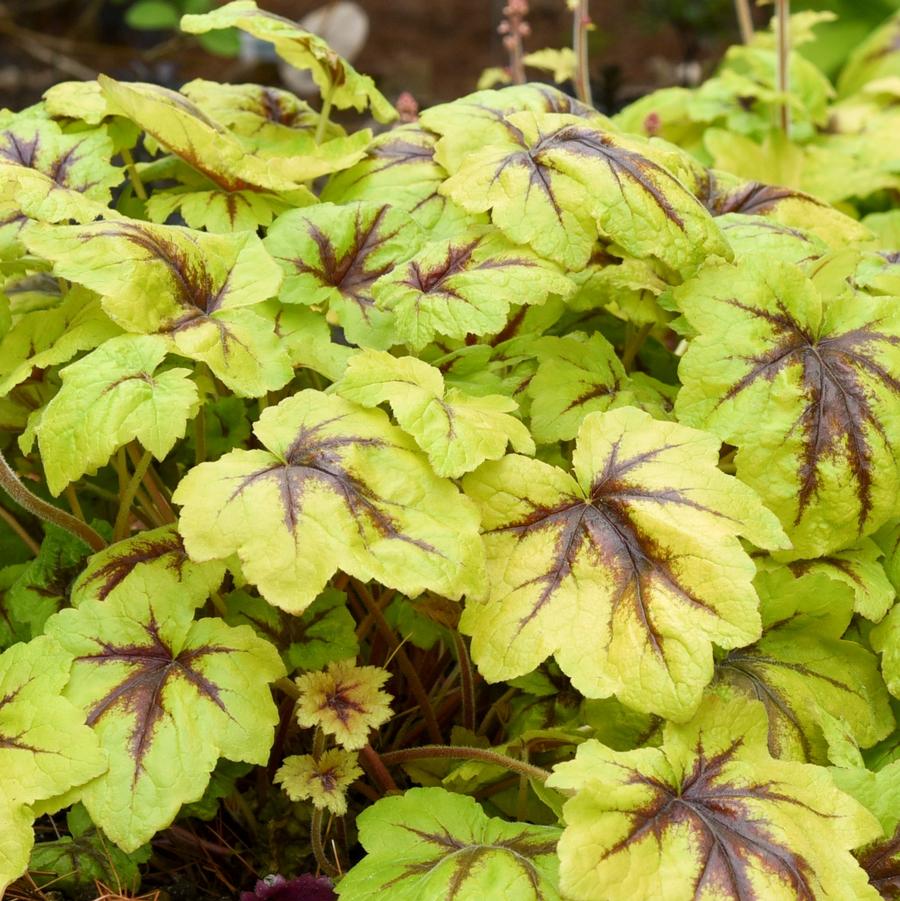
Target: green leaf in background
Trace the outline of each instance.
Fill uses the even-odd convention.
[[[511,414],[518,408],[515,401],[499,395],[470,396],[454,388],[447,388],[439,370],[413,357],[396,357],[377,351],[364,351],[353,356],[334,390],[348,399],[368,407],[388,402],[400,427],[414,438],[439,476],[457,478],[474,469],[486,460],[502,458],[509,442],[518,453],[534,453],[534,443],[526,427]]]
[[[849,851],[879,836],[882,830],[874,817],[852,798],[838,790],[823,767],[770,759],[766,745],[766,716],[761,705],[728,704],[711,697],[688,725],[666,724],[662,746],[618,753],[593,740],[580,744],[574,761],[559,764],[547,784],[576,794],[562,809],[566,827],[559,845],[562,890],[574,901],[594,901],[598,884],[609,901],[643,898],[664,898],[679,901],[701,898],[764,898],[771,901],[841,897],[875,901],[880,897]]]
[[[759,637],[758,600],[751,583],[755,568],[737,538],[741,534],[758,545],[785,546],[786,540],[775,519],[746,485],[718,471],[718,441],[710,435],[672,423],[655,421],[643,411],[629,408],[588,415],[582,423],[573,455],[574,475],[542,462],[515,455],[484,465],[464,479],[464,490],[481,508],[491,593],[486,600],[469,599],[459,628],[473,637],[472,656],[486,680],[499,681],[526,674],[552,654],[578,691],[588,697],[618,696],[627,706],[681,720],[691,715],[713,673],[712,641],[724,648],[744,645]]]
[[[175,3],[164,0],[138,0],[129,6],[125,14],[125,21],[130,27],[145,30],[155,30],[172,29],[177,27],[179,19],[178,10]]]
[[[341,880],[339,890],[342,901],[369,901],[389,895],[393,901],[419,901],[426,898],[436,901],[483,897],[509,898],[518,901],[560,901],[556,844],[561,831],[556,827],[513,823],[487,816],[474,799],[438,788],[414,788],[398,797],[384,798],[365,810],[357,819],[361,842],[368,855]]]
[[[257,585],[266,600],[292,613],[303,613],[338,568],[365,581],[374,578],[411,596],[428,588],[450,597],[483,590],[483,560],[476,509],[449,481],[437,478],[411,439],[389,422],[382,411],[365,409],[333,395],[307,389],[266,410],[253,428],[265,450],[235,450],[214,463],[205,463],[191,470],[176,490],[173,501],[183,506],[179,527],[190,557],[198,560],[223,559],[237,552],[247,579]]]
[[[91,817],[121,849],[132,853],[173,820],[182,804],[200,799],[219,757],[261,765],[266,763],[278,716],[268,685],[285,674],[277,650],[246,627],[233,628],[216,618],[193,620],[193,605],[178,592],[159,595],[152,584],[134,578],[126,591],[113,598],[83,602],[77,609],[65,610],[48,621],[46,628],[76,659],[63,696],[79,708],[109,756],[109,771],[84,789],[81,798]]]

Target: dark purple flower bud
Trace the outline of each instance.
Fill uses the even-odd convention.
[[[280,875],[270,875],[257,881],[254,891],[241,892],[240,901],[337,901],[337,897],[333,890],[333,883],[327,877],[316,877],[310,874],[304,874],[296,878],[288,879]]]

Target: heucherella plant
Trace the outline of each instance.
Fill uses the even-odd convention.
[[[320,38],[243,0],[182,20],[189,34],[247,33],[310,74],[322,97],[311,104],[277,87],[192,80],[179,91],[107,78],[54,86],[34,108],[0,112],[0,767],[0,891],[57,891],[67,898],[130,892],[283,898],[551,901],[768,901],[895,898],[900,878],[900,274],[900,216],[896,208],[896,21],[860,46],[834,90],[812,64],[792,55],[789,94],[779,90],[773,36],[730,50],[718,74],[700,87],[655,93],[611,119],[593,110],[577,53],[578,101],[543,83],[479,91],[397,123],[392,103]],[[816,19],[794,19],[801,40]]]

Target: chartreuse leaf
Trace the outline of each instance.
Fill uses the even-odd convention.
[[[761,700],[768,716],[768,751],[775,757],[825,764],[829,757],[822,712],[843,722],[851,738],[861,747],[868,747],[889,734],[895,724],[875,656],[857,643],[841,639],[853,614],[853,593],[851,587],[818,571],[796,577],[785,567],[759,573],[755,582],[760,599],[764,635],[751,646],[732,650],[717,663],[715,689],[726,696]]]
[[[45,536],[37,556],[29,562],[8,591],[5,605],[14,623],[27,624],[33,637],[40,633],[48,617],[58,611],[68,600],[72,581],[82,568],[86,558],[90,555],[90,548],[79,539],[57,526],[48,523],[44,526]]]
[[[52,261],[58,274],[101,293],[104,312],[128,331],[167,336],[177,353],[206,363],[216,376],[237,394],[256,396],[283,386],[291,379],[291,365],[275,334],[273,312],[257,307],[278,292],[282,274],[255,234],[209,235],[181,228],[125,220],[78,227],[57,226],[31,229],[26,239],[32,252]]]
[[[393,312],[396,337],[416,349],[421,349],[439,335],[462,339],[468,334],[481,335],[499,332],[506,322],[512,304],[543,304],[550,295],[568,296],[575,286],[558,268],[527,248],[513,244],[499,231],[486,226],[476,226],[466,232],[450,239],[429,242],[408,261],[382,276],[373,287],[377,308]]]
[[[182,30],[192,34],[202,34],[219,29],[235,27],[262,41],[271,42],[280,56],[296,68],[309,70],[324,99],[340,109],[351,108],[361,111],[369,107],[373,116],[380,122],[388,122],[396,118],[396,111],[377,89],[371,78],[359,73],[316,35],[302,29],[295,23],[287,19],[258,9],[254,0],[234,0],[205,15],[185,15],[180,22]]]
[[[860,864],[867,874],[871,885],[886,899],[896,899],[900,883],[900,761],[894,761],[876,773],[862,768],[834,768],[830,771],[835,782],[841,790],[849,794],[862,804],[878,818],[883,830],[883,837],[859,849],[856,854]]]
[[[127,596],[135,579],[142,585],[153,585],[157,594],[177,596],[185,603],[199,608],[213,591],[217,590],[225,574],[225,565],[219,561],[197,562],[190,559],[185,552],[182,540],[174,525],[167,525],[118,542],[91,557],[86,568],[82,571],[71,587],[70,600],[74,607],[92,599],[102,601]]]
[[[900,37],[900,15],[895,14],[854,48],[845,65],[838,81],[838,89],[841,96],[846,97],[859,91],[868,82],[900,74],[900,55],[898,45]]]
[[[372,666],[357,666],[353,659],[331,662],[325,671],[303,673],[294,680],[300,695],[296,707],[296,716],[300,725],[309,728],[319,728],[347,750],[358,750],[367,744],[370,731],[384,724],[391,716],[391,695],[381,690],[390,675],[384,668]]]
[[[107,769],[106,757],[92,731],[85,726],[81,711],[62,696],[73,660],[52,638],[41,636],[26,644],[17,644],[0,655],[0,810],[0,893],[26,869],[34,838],[31,826],[34,815],[30,805],[60,795],[101,775]]]
[[[230,625],[249,624],[263,637],[273,642],[280,650],[288,670],[320,670],[333,661],[357,657],[359,647],[355,632],[356,623],[346,604],[346,595],[332,588],[328,588],[299,616],[291,615],[270,605],[263,599],[243,591],[232,592],[225,600],[227,611],[225,618]]]
[[[676,414],[687,424],[708,429],[738,447],[737,476],[756,489],[779,518],[793,541],[796,556],[813,557],[835,551],[874,531],[896,512],[896,499],[900,486],[900,382],[895,375],[900,357],[900,309],[893,300],[857,296],[848,289],[834,296],[822,297],[814,283],[788,264],[760,259],[751,266],[714,265],[674,292],[676,303],[696,332],[678,370],[683,386],[676,401]]]
[[[351,166],[362,158],[371,140],[371,131],[362,129],[347,136],[339,126],[329,123],[328,138],[319,143],[314,140],[320,116],[310,106],[287,91],[267,86],[250,84],[232,85],[197,79],[181,87],[181,92],[212,118],[230,129],[251,151],[264,155],[290,158],[290,176],[296,180],[310,180]]]
[[[331,381],[337,380],[342,374],[354,350],[345,342],[339,343],[333,339],[335,334],[325,316],[317,310],[302,306],[281,304],[275,300],[265,305],[271,309],[280,346],[285,350],[292,365],[296,368],[309,368],[324,375]]]
[[[183,506],[179,528],[190,556],[196,560],[223,559],[237,552],[245,575],[271,603],[296,614],[305,610],[338,568],[362,580],[375,579],[410,596],[429,589],[449,597],[482,590],[483,560],[476,509],[450,482],[436,477],[409,437],[389,423],[383,411],[366,409],[334,396],[307,389],[265,410],[253,429],[264,449],[233,451],[214,463],[204,463],[190,471],[175,491],[174,502]]]
[[[628,377],[612,345],[598,332],[589,336],[575,332],[562,337],[544,337],[539,340],[538,350],[539,366],[528,386],[532,433],[538,442],[547,443],[574,438],[582,421],[588,413],[626,406],[642,407],[659,419],[669,418],[670,403],[660,389],[667,387],[640,373],[633,379]]]
[[[14,387],[27,379],[35,369],[44,369],[66,362],[81,351],[93,349],[109,339],[121,333],[121,329],[103,312],[99,298],[79,286],[73,286],[57,306],[47,309],[39,309],[23,314],[0,340],[0,396],[8,394]]]
[[[141,879],[138,865],[149,859],[151,850],[149,845],[127,855],[106,839],[93,823],[83,805],[77,804],[68,813],[66,819],[69,835],[37,844],[32,851],[29,866],[29,874],[38,886],[71,892],[95,889],[98,882],[127,891],[138,891]]]
[[[61,493],[68,484],[106,464],[117,449],[135,439],[158,459],[163,459],[184,434],[188,422],[196,414],[199,404],[197,388],[190,378],[190,370],[182,368],[159,370],[169,347],[168,341],[161,335],[124,335],[110,339],[82,359],[69,365],[61,372],[62,388],[38,415],[34,427],[49,488],[54,495]]]
[[[310,800],[316,808],[326,809],[340,817],[347,812],[346,792],[353,781],[362,775],[355,754],[338,748],[333,748],[326,751],[317,758],[311,755],[292,755],[285,758],[273,781],[283,787],[289,798],[294,801]]]
[[[775,517],[764,508],[751,488],[717,470],[719,442],[713,436],[673,423],[656,421],[643,411],[627,408],[588,415],[581,424],[573,457],[574,475],[542,462],[515,455],[482,466],[463,481],[465,491],[480,507],[491,589],[487,601],[469,600],[459,627],[473,637],[472,656],[486,680],[498,681],[526,674],[552,654],[578,691],[591,698],[616,694],[629,707],[683,720],[691,715],[713,673],[712,642],[727,648],[742,646],[760,636],[758,600],[752,585],[754,565],[737,540],[740,534],[759,546],[781,547],[787,543]]]
[[[853,591],[855,612],[875,622],[880,621],[893,604],[896,592],[889,579],[882,564],[882,551],[873,539],[863,539],[852,547],[817,558],[791,561],[787,570],[799,579],[808,573],[821,573],[848,586]],[[758,567],[764,569],[779,565],[770,560],[764,559],[757,561]]]
[[[507,115],[502,137],[493,128],[482,149],[467,155],[440,190],[469,212],[491,211],[492,221],[514,241],[528,244],[537,252],[571,268],[580,269],[587,263],[599,231],[636,256],[653,256],[675,271],[692,270],[710,255],[730,256],[730,250],[709,214],[662,162],[666,159],[647,142],[619,135],[572,116],[523,112]]]
[[[383,203],[358,202],[339,206],[329,203],[285,213],[271,227],[264,242],[267,250],[281,265],[285,279],[279,298],[285,304],[326,305],[351,343],[383,350],[396,342],[391,313],[375,307],[372,289],[375,281],[412,256],[423,242],[420,229],[407,213]]]
[[[364,901],[387,896],[398,901],[419,901],[426,898],[441,901],[468,898],[506,898],[521,901],[559,901],[558,861],[554,850],[561,831],[556,827],[514,823],[487,816],[474,799],[438,788],[414,788],[398,797],[385,797],[361,813],[357,819],[361,843],[368,854],[341,881],[338,888],[342,901]]]
[[[193,621],[193,605],[177,592],[159,594],[154,583],[134,578],[127,591],[103,601],[85,601],[76,609],[64,610],[48,621],[46,628],[76,659],[63,696],[79,708],[109,754],[109,772],[85,787],[81,798],[93,820],[125,851],[135,850],[174,819],[181,805],[201,798],[219,757],[256,764],[265,764],[278,718],[268,684],[285,674],[277,650],[247,627],[232,628],[216,618]]]
[[[456,478],[474,469],[486,460],[502,458],[508,442],[517,451],[528,454],[534,453],[534,444],[526,427],[511,414],[518,408],[515,400],[499,395],[472,396],[453,388],[446,388],[440,370],[414,357],[396,357],[379,351],[365,351],[352,356],[344,374],[334,388],[341,396],[370,408],[388,401],[401,429],[408,432],[427,455],[437,475]]]
[[[885,573],[895,592],[900,596],[900,519],[888,522],[873,538],[885,557],[882,562]]]
[[[451,237],[475,219],[439,192],[439,188],[448,174],[434,159],[436,135],[416,124],[406,124],[378,136],[371,143],[364,158],[352,167],[333,176],[322,191],[321,198],[323,202],[346,203],[357,201],[370,201],[382,204],[387,196],[393,207],[406,211],[424,229],[430,232],[432,238]]]
[[[14,186],[13,197],[0,199],[0,224],[14,213],[52,223],[64,220],[89,221],[103,213],[111,198],[111,189],[122,181],[122,170],[109,163],[115,149],[103,129],[66,134],[51,120],[20,116],[0,131],[0,182]]]
[[[825,769],[806,764],[771,759],[766,748],[767,720],[762,705],[728,704],[717,698],[708,698],[690,724],[666,724],[662,746],[618,753],[591,739],[579,746],[575,760],[557,765],[548,783],[551,787],[576,792],[563,809],[566,827],[559,845],[562,891],[574,901],[597,899],[600,886],[603,899],[664,898],[668,901],[699,899],[745,899],[749,901],[786,901],[843,898],[877,901],[878,895],[849,851],[882,832],[875,818],[852,798],[837,789]]]
[[[896,604],[887,615],[872,631],[869,636],[873,649],[882,654],[882,671],[884,679],[889,691],[896,697],[900,697],[900,604]]]

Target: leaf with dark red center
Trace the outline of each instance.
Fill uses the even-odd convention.
[[[407,124],[375,137],[361,162],[333,176],[320,194],[323,202],[343,203],[369,201],[381,204],[389,197],[392,206],[405,211],[434,238],[452,236],[477,218],[468,214],[437,191],[448,174],[434,159],[436,136],[417,124]]]
[[[25,871],[34,839],[31,824],[35,814],[32,806],[69,792],[69,804],[78,797],[71,791],[106,771],[106,756],[100,748],[96,736],[84,725],[81,711],[62,696],[73,659],[51,638],[42,635],[26,644],[17,644],[0,655],[0,840],[0,895],[8,884]],[[59,809],[50,802],[50,810]]]
[[[359,202],[339,206],[327,203],[285,213],[271,227],[264,242],[267,250],[281,265],[285,279],[279,298],[286,304],[326,305],[351,343],[383,350],[397,342],[391,313],[376,307],[372,289],[374,283],[413,255],[424,241],[421,231],[409,214],[385,204]]]
[[[197,606],[202,605],[213,591],[217,590],[225,573],[225,565],[215,561],[200,563],[193,561],[187,556],[181,537],[173,524],[153,530],[142,532],[91,556],[87,566],[72,585],[70,599],[73,606],[78,606],[85,601],[114,599],[128,592],[133,580],[140,579],[142,585],[153,584],[160,595],[177,594]]]
[[[17,228],[28,218],[51,222],[67,220],[87,222],[107,212],[106,205],[111,201],[111,190],[122,181],[122,170],[109,162],[115,150],[104,128],[67,134],[53,121],[22,115],[4,127],[0,126],[0,184],[5,190],[0,191],[0,235],[4,232],[3,223],[10,222]]]
[[[822,268],[825,294],[795,267],[760,258],[752,269],[716,265],[675,291],[675,301],[696,333],[678,369],[683,386],[676,403],[677,416],[688,425],[709,429],[739,448],[736,461],[737,476],[756,489],[779,518],[793,541],[796,556],[813,557],[838,550],[869,534],[895,514],[900,481],[897,461],[900,457],[900,309],[895,300],[856,295],[845,283],[836,295],[828,284],[827,267]]]
[[[127,852],[138,848],[174,819],[182,805],[201,798],[219,757],[256,764],[266,763],[278,716],[268,685],[285,674],[276,649],[246,626],[234,628],[217,619],[193,620],[193,603],[176,590],[160,594],[154,581],[133,575],[126,591],[104,601],[89,600],[50,619],[45,628],[76,658],[63,696],[79,707],[110,757],[109,771],[83,791],[82,800],[94,821],[101,824],[106,834]]]
[[[247,232],[236,235],[210,235],[178,227],[153,225],[133,219],[77,227],[45,226],[29,230],[28,245],[32,252],[53,262],[57,274],[91,288],[102,296],[103,309],[128,331],[166,336],[176,353],[204,362],[236,394],[256,396],[283,386],[291,378],[292,368],[274,332],[274,313],[262,304],[278,293],[282,274],[255,234]]]
[[[416,349],[424,347],[438,335],[455,338],[500,332],[506,324],[510,308],[515,304],[544,304],[550,295],[568,296],[575,286],[555,264],[543,259],[528,248],[513,244],[500,231],[489,226],[477,226],[451,239],[429,242],[407,262],[397,266],[378,280],[373,289],[376,307],[393,313],[397,344],[403,342]]]
[[[687,725],[666,724],[662,746],[618,753],[591,739],[579,747],[575,760],[557,765],[547,785],[576,794],[562,809],[566,827],[559,845],[562,890],[574,901],[593,901],[602,885],[604,901],[629,901],[636,898],[664,898],[668,901],[810,901],[841,898],[878,901],[850,850],[880,835],[880,825],[864,807],[837,789],[824,768],[771,759],[766,750],[766,715],[761,705],[730,704],[710,697]]]
[[[562,901],[558,885],[558,862],[555,851],[560,832],[556,826],[540,826],[488,817],[474,799],[438,788],[415,788],[398,797],[386,797],[366,809],[357,819],[361,842],[368,855],[340,881],[339,890],[341,901],[372,901],[381,897],[396,901],[461,901],[472,898],[508,899],[518,901]]]
[[[577,271],[587,263],[598,235],[607,237],[636,257],[653,257],[676,272],[691,271],[712,254],[730,258],[730,250],[710,215],[665,165],[671,155],[656,150],[650,143],[615,133],[573,116],[521,112],[505,116],[502,136],[493,132],[485,137],[484,148],[466,155],[440,190],[469,212],[491,211],[492,221],[514,242],[528,244],[538,253]]]
[[[690,717],[713,673],[712,642],[727,648],[748,644],[759,636],[758,599],[752,585],[754,565],[737,538],[742,535],[759,545],[782,546],[785,540],[777,521],[747,486],[717,470],[719,442],[710,435],[672,423],[656,421],[639,409],[629,408],[589,414],[581,424],[573,457],[574,475],[540,461],[514,455],[484,465],[464,479],[464,490],[481,507],[491,592],[487,601],[469,600],[459,628],[473,636],[472,655],[485,679],[497,682],[526,674],[552,654],[578,690],[590,698],[615,694],[630,707],[674,718]]]
[[[895,722],[875,655],[855,642],[841,639],[853,615],[853,588],[819,570],[796,576],[785,566],[758,573],[755,583],[761,602],[763,636],[751,646],[732,650],[718,661],[713,689],[724,696],[761,700],[768,716],[768,749],[774,757],[824,764],[830,759],[828,717],[839,719],[847,736],[859,747],[869,747],[890,734]]]
[[[857,221],[810,195],[791,188],[743,180],[727,173],[709,169],[697,187],[697,196],[714,217],[737,214],[760,220],[789,229],[797,229],[815,236],[828,246],[836,249],[850,242],[867,240],[870,236],[868,230]]]
[[[483,590],[483,556],[475,507],[449,481],[437,477],[410,437],[389,422],[383,411],[365,409],[333,395],[307,389],[265,410],[253,430],[265,449],[233,451],[214,463],[205,463],[190,471],[175,492],[174,501],[183,506],[179,527],[190,557],[197,560],[224,559],[237,552],[245,575],[269,602],[297,614],[306,609],[338,568],[365,581],[373,578],[412,597],[427,589],[449,597]]]
[[[896,761],[875,772],[860,768],[833,768],[831,772],[834,780],[841,789],[854,797],[877,817],[883,829],[883,834],[881,838],[859,849],[855,853],[860,865],[868,875],[870,885],[880,894],[881,898],[896,901],[900,896],[900,761]]]

